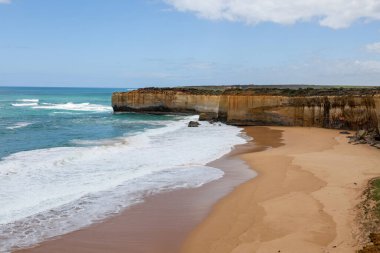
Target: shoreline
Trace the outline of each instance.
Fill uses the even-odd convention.
[[[137,252],[141,253],[148,252],[162,253],[179,252],[183,243],[192,230],[207,217],[213,205],[233,191],[240,185],[256,176],[255,172],[243,161],[236,157],[241,153],[258,148],[253,141],[249,141],[245,144],[236,145],[231,152],[214,161],[210,162],[207,166],[214,167],[222,170],[226,174],[220,179],[209,183],[197,188],[187,189],[181,189],[161,193],[144,198],[144,202],[132,206],[114,216],[76,231],[49,239],[29,248],[12,251],[17,253],[70,252],[86,253],[99,252]]]
[[[294,127],[245,127],[245,132],[255,140],[246,144],[236,146],[230,153],[207,165],[221,169],[226,173],[223,178],[195,189],[184,189],[160,194],[149,197],[142,203],[127,209],[120,214],[81,230],[64,235],[42,243],[33,248],[17,251],[30,253],[37,252],[146,252],[164,253],[178,252],[185,253],[264,252],[313,253],[338,252],[345,253],[354,252],[363,245],[358,225],[355,221],[357,212],[356,205],[360,203],[363,190],[366,188],[368,180],[380,175],[380,160],[379,151],[367,145],[352,145],[347,143],[346,135],[341,135],[338,130]],[[253,169],[258,173],[253,179]]]

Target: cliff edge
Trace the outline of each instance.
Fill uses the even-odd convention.
[[[115,92],[112,97],[112,105],[115,112],[167,113],[200,114],[200,120],[214,120],[233,125],[272,125],[317,127],[354,130],[363,129],[380,131],[380,87],[352,88],[309,87],[289,86],[285,87],[277,86],[258,87],[250,86],[246,87],[242,86],[219,87],[145,88],[127,92]]]

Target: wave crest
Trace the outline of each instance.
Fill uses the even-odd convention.
[[[39,101],[39,99],[20,99],[16,101],[22,102],[33,103],[38,103]]]
[[[34,109],[56,110],[71,111],[75,111],[96,112],[108,112],[112,111],[112,107],[98,104],[84,103],[75,103],[71,102],[65,103],[39,103],[39,99],[21,99],[16,101],[22,103],[12,103],[11,105],[15,107],[30,107]]]

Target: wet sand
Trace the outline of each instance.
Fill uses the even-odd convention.
[[[356,214],[355,206],[360,202],[360,197],[369,179],[380,175],[380,151],[367,145],[352,145],[347,143],[346,137],[335,130],[291,127],[276,127],[266,128],[255,127],[245,129],[260,145],[275,147],[263,151],[243,153],[239,157],[259,173],[257,177],[245,183],[215,205],[209,216],[192,232],[185,242],[181,252],[186,253],[260,252],[264,253],[273,252],[289,253],[338,252],[346,253],[355,252],[358,247],[355,218]],[[280,144],[274,136],[282,135]]]
[[[162,253],[179,252],[182,244],[188,235],[202,220],[206,218],[213,204],[232,191],[239,185],[253,178],[256,174],[241,160],[235,156],[239,153],[252,150],[257,147],[251,142],[244,145],[240,145],[231,153],[207,165],[221,169],[226,173],[223,178],[195,189],[183,189],[147,197],[143,203],[135,205],[116,216],[94,225],[44,242],[32,248],[16,251],[26,253],[59,253],[63,252],[78,253],[98,253],[103,252],[122,253]]]

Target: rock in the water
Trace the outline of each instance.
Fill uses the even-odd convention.
[[[197,127],[201,124],[199,122],[195,121],[191,121],[188,123],[188,127]]]
[[[199,121],[207,121],[212,122],[216,121],[218,117],[217,113],[213,112],[204,112],[200,113],[199,117]]]

